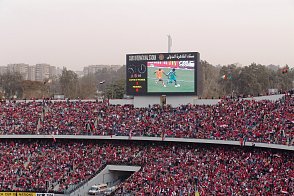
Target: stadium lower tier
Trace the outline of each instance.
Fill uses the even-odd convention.
[[[0,191],[7,191],[63,192],[71,186],[87,181],[97,174],[106,164],[136,165],[141,166],[141,170],[134,173],[127,179],[119,185],[116,194],[129,193],[136,195],[190,195],[195,193],[196,187],[201,195],[293,195],[294,175],[293,152],[264,149],[249,147],[240,147],[175,143],[123,141],[63,140],[56,142],[49,140],[0,140]]]

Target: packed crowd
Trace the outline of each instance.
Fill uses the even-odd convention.
[[[228,140],[271,143],[277,144],[290,145],[294,145],[294,97],[289,95],[279,100],[274,102],[266,100],[260,101],[251,100],[231,99],[225,99],[221,101],[216,105],[211,106],[207,105],[185,105],[175,108],[169,107],[151,106],[147,108],[135,108],[131,105],[117,106],[119,105],[108,105],[104,103],[76,101],[58,102],[47,101],[39,102],[15,102],[0,103],[0,134],[27,134],[92,135],[147,136],[192,138]]]
[[[112,143],[89,141],[54,141],[0,140],[0,147],[0,190],[7,191],[18,191],[61,192],[82,181],[86,181],[92,177],[103,167],[107,164],[128,164],[141,166],[141,170],[131,175],[126,181],[121,183],[116,191],[116,195],[122,195],[128,193],[132,195],[193,195],[196,190],[202,195],[294,195],[294,177],[293,152],[251,148],[195,145],[191,144],[180,144],[121,142]]]
[[[112,160],[114,152],[118,150],[118,148],[112,149],[113,146],[109,145],[95,145],[94,143],[86,144],[81,142],[75,143],[62,143],[34,142],[28,143],[24,141],[20,142],[8,141],[0,142],[0,155],[1,159],[0,166],[0,190],[9,190],[18,191],[22,190],[31,191],[33,190],[38,191],[61,191],[67,189],[69,185],[73,185],[77,184],[82,180],[86,180],[94,176],[101,166],[106,163],[106,160]],[[119,158],[128,160],[131,154],[129,150],[135,151],[135,148],[126,147],[123,154]]]

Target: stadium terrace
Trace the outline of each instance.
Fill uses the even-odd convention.
[[[20,102],[8,102],[0,103],[0,134],[5,135],[15,134],[30,135],[77,135],[132,136],[184,138],[209,139],[238,141],[288,145],[293,146],[294,139],[293,122],[293,112],[294,98],[290,96],[285,96],[277,101],[273,102],[266,100],[259,101],[251,100],[238,100],[224,99],[216,105],[211,106],[205,105],[183,105],[177,108],[154,106],[147,108],[135,108],[131,105],[110,105],[100,102],[66,101]]]
[[[53,100],[31,101],[11,101],[0,103],[0,190],[7,192],[13,191],[18,192],[26,191],[30,192],[67,194],[85,184],[94,177],[108,165],[130,165],[141,166],[140,170],[118,184],[114,195],[122,196],[127,195],[183,196],[190,195],[286,195],[294,195],[294,185],[293,150],[287,150],[260,148],[256,146],[244,146],[246,142],[273,144],[278,144],[292,148],[294,135],[293,127],[294,97],[290,95],[286,95],[277,101],[261,100],[223,99],[216,105],[183,105],[175,108],[156,105],[145,108],[136,108],[132,105],[113,105],[96,101],[57,101]],[[210,144],[165,141],[165,138],[187,138],[206,139],[211,140]],[[127,141],[102,139],[96,140],[92,138],[82,139],[78,137],[85,136],[89,137],[102,136],[110,138],[114,135],[119,136],[128,136]],[[157,137],[160,141],[137,141],[131,138],[139,135],[144,138]],[[216,144],[215,140],[240,142],[239,146]],[[56,135],[70,135],[77,136],[74,140],[62,138],[55,138]],[[27,139],[12,139],[12,137],[21,135],[32,136]],[[47,135],[51,138],[33,139],[36,135]]]
[[[202,195],[293,195],[293,180],[294,176],[292,152],[253,148],[222,146],[214,146],[174,143],[149,143],[127,141],[115,142],[106,141],[102,142],[74,140],[75,141],[65,140],[54,142],[47,140],[1,140],[0,145],[1,150],[0,175],[0,190],[9,191],[20,191],[64,193],[71,186],[86,182],[90,179],[108,164],[131,165],[141,165],[141,170],[132,174],[128,179],[118,185],[115,195],[154,195],[158,196],[191,195],[197,192]],[[198,180],[195,185],[195,176]]]

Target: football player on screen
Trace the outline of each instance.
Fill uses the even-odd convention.
[[[174,82],[175,83],[175,87],[180,87],[180,84],[177,83],[175,68],[174,68],[167,74],[169,81],[168,79],[168,83],[173,83]]]
[[[166,86],[162,78],[163,74],[167,76],[167,74],[165,74],[165,72],[160,68],[153,73],[156,74],[156,79],[157,77],[156,83],[161,82],[163,86],[163,87],[167,87]]]

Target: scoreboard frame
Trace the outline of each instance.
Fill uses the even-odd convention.
[[[197,83],[197,73],[199,68],[200,60],[200,54],[197,52],[181,52],[177,53],[160,53],[126,54],[126,93],[128,95],[138,96],[159,95],[197,95],[198,86]],[[168,61],[194,61],[194,91],[192,92],[148,92],[148,70],[147,63],[154,62],[165,62]]]

